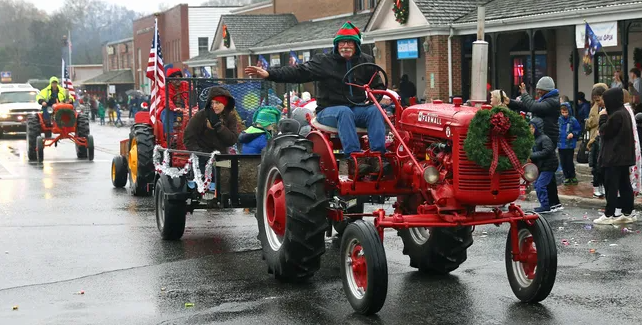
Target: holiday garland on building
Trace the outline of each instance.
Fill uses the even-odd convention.
[[[503,107],[495,107],[490,110],[483,109],[478,111],[470,123],[466,139],[464,143],[464,149],[468,158],[484,169],[488,168],[492,178],[496,170],[499,172],[511,169],[515,169],[522,173],[522,166],[530,156],[532,148],[535,142],[525,118],[519,114]],[[514,138],[511,145],[507,142],[509,138]],[[491,144],[491,149],[487,148],[487,143]],[[504,155],[500,155],[503,150]]]
[[[230,47],[230,36],[226,25],[223,25],[223,45],[228,48]]]
[[[396,21],[403,25],[407,22],[409,13],[409,0],[396,0],[395,4],[393,4],[393,8],[392,9],[395,15]]]

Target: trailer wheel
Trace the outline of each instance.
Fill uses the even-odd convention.
[[[540,217],[531,225],[521,221],[517,222],[517,230],[519,246],[519,252],[525,259],[525,261],[513,261],[511,245],[511,233],[509,232],[507,240],[505,255],[506,268],[510,286],[517,298],[523,302],[530,303],[536,303],[545,299],[551,292],[555,282],[557,267],[557,252],[556,243],[550,226],[546,220]]]
[[[166,197],[165,192],[173,192],[177,189],[165,188],[164,182],[159,178],[156,183],[154,190],[155,202],[155,212],[158,229],[163,240],[178,240],[183,236],[186,222],[187,205],[185,200],[171,200]]]
[[[473,242],[472,233],[472,226],[455,228],[449,227],[441,227],[425,228],[419,227],[399,230],[398,233],[404,243],[403,254],[410,256],[410,266],[418,268],[420,272],[440,274],[447,274],[458,268],[467,258],[467,248],[471,246]]]
[[[128,171],[127,166],[127,161],[125,157],[120,155],[114,157],[112,161],[111,170],[111,177],[112,183],[115,188],[122,188],[126,185],[127,181],[127,175]]]
[[[38,136],[36,139],[36,143],[37,161],[39,162],[43,162],[44,160],[44,152],[45,140],[42,136]]]
[[[259,230],[258,238],[262,244],[263,256],[267,263],[269,272],[282,281],[297,281],[309,278],[319,269],[321,256],[325,251],[325,232],[327,228],[327,200],[325,190],[325,176],[321,172],[319,165],[319,156],[312,152],[312,143],[295,135],[282,135],[269,142],[259,167],[258,177],[256,218]]]
[[[37,114],[29,116],[27,124],[27,143],[28,147],[27,154],[29,161],[33,161],[37,160],[37,139],[42,133],[38,115]]]
[[[388,279],[387,261],[384,248],[378,233],[373,224],[358,220],[347,226],[341,242],[341,262],[340,266],[344,291],[351,305],[356,312],[366,315],[377,313],[383,306],[387,295]]]
[[[130,141],[129,146],[128,161],[129,185],[131,193],[135,196],[149,196],[152,192],[148,185],[154,183],[155,171],[153,163],[154,135],[152,127],[146,124],[136,124],[131,128],[129,137]]]

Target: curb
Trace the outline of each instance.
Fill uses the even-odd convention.
[[[566,205],[572,204],[572,205],[585,207],[596,208],[604,208],[606,204],[606,199],[589,198],[567,195],[558,195],[560,202]],[[528,202],[529,201],[537,202],[537,198],[534,191],[527,195]],[[638,210],[642,210],[642,203],[636,200],[634,203],[634,209]]]

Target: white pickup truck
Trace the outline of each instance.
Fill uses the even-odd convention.
[[[37,104],[36,97],[39,91],[28,84],[0,84],[0,139],[5,132],[26,132],[26,124],[29,115],[36,114],[41,111],[41,105]]]

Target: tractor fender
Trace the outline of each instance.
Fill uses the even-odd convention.
[[[148,111],[140,111],[142,112],[137,112],[135,115],[135,124],[142,123],[151,125],[151,123]]]
[[[156,175],[154,184],[156,184],[156,181],[160,179],[161,183],[161,186],[163,186],[164,192],[165,197],[170,201],[175,200],[186,200],[190,197],[190,193],[188,192],[187,181],[186,177],[173,178],[167,175],[157,174]]]

